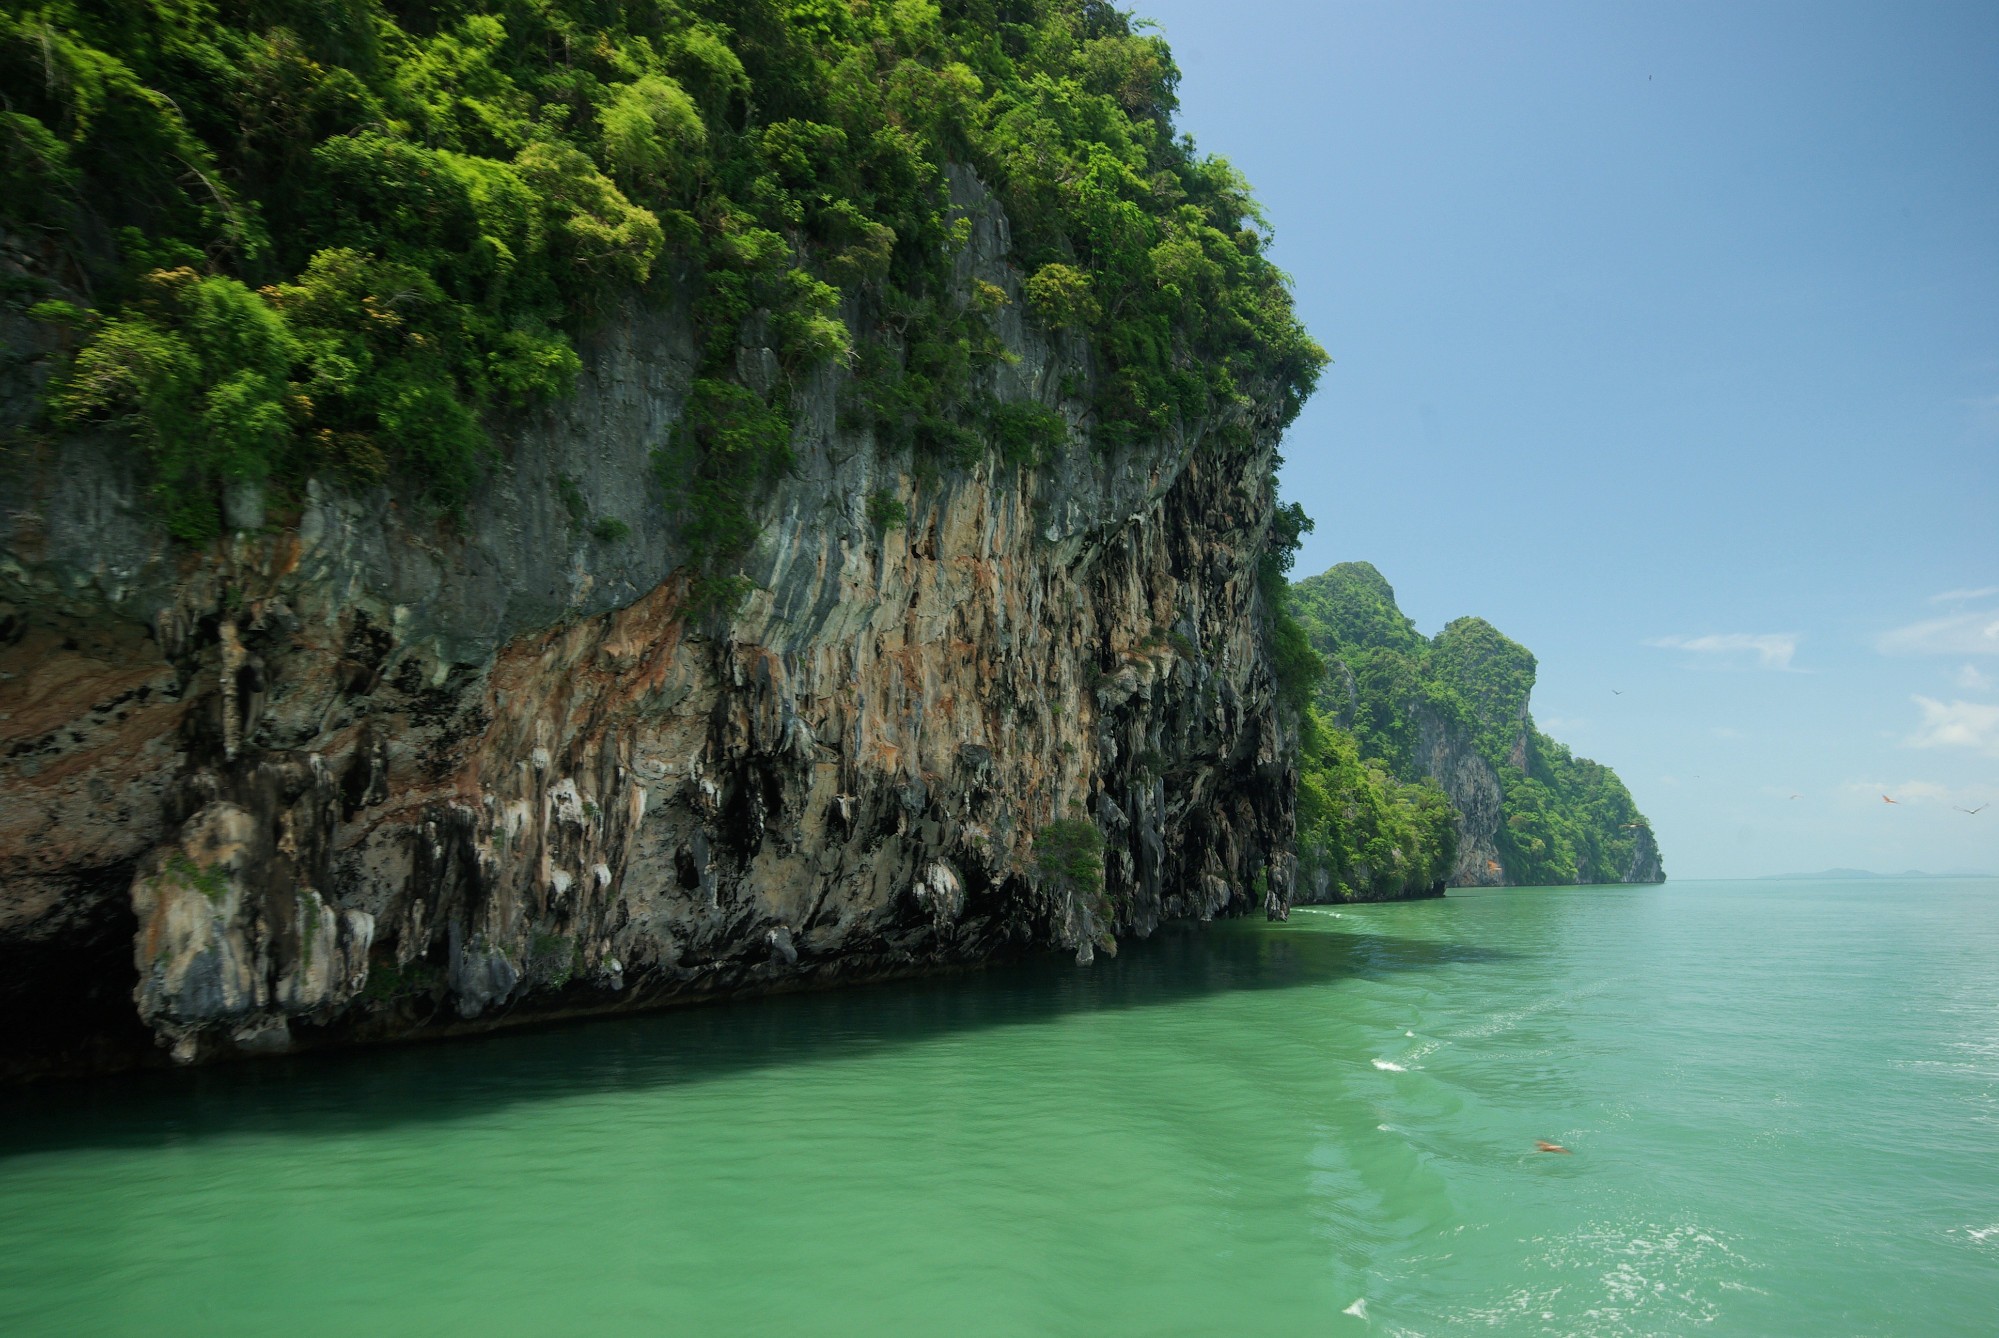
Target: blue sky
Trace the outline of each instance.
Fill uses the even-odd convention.
[[[1379,566],[1422,631],[1475,612],[1537,652],[1535,712],[1545,730],[1618,769],[1655,825],[1673,876],[1730,877],[1841,866],[1999,869],[1999,805],[1975,816],[1955,811],[1999,798],[1999,4],[1487,4],[1144,0],[1183,68],[1181,127],[1245,171],[1265,205],[1304,320],[1335,360],[1287,442],[1283,487],[1317,519],[1299,574],[1358,557]]]

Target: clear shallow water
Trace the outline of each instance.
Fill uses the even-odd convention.
[[[708,1008],[503,1037],[17,1094],[0,1111],[0,1329],[12,1334],[721,1333],[1987,1334],[1999,1327],[1999,881],[1687,884],[1658,888],[1488,892],[1395,906],[1300,909],[1289,925],[1229,924],[1163,935],[1087,970],[1050,963],[962,978]],[[1537,1137],[1565,1143],[1573,1156],[1535,1153]]]

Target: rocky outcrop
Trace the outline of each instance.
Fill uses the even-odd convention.
[[[1662,858],[1653,831],[1647,826],[1635,829],[1636,847],[1629,862],[1616,881],[1633,884],[1657,884],[1665,881]]]
[[[1501,828],[1507,817],[1502,767],[1515,778],[1527,775],[1532,724],[1529,702],[1535,670],[1534,657],[1479,618],[1460,618],[1447,625],[1436,639],[1432,661],[1440,678],[1454,693],[1464,712],[1455,719],[1421,696],[1406,706],[1417,723],[1416,765],[1419,773],[1439,782],[1457,815],[1458,845],[1450,886],[1503,886],[1512,882],[1501,845]]]
[[[1416,764],[1420,774],[1436,780],[1445,793],[1456,816],[1458,839],[1456,857],[1446,884],[1457,887],[1505,886],[1506,880],[1498,842],[1500,826],[1504,820],[1504,795],[1500,777],[1490,762],[1480,754],[1468,734],[1421,700],[1408,705],[1417,725]]]
[[[1049,467],[921,470],[841,420],[841,370],[825,367],[790,386],[797,467],[763,507],[752,597],[730,618],[690,614],[684,559],[651,463],[678,417],[695,361],[685,310],[629,310],[596,333],[574,398],[506,427],[503,457],[461,519],[429,518],[395,495],[312,484],[292,517],[197,553],[171,547],[154,526],[127,448],[115,439],[70,437],[7,456],[0,550],[0,1003],[13,1021],[3,1062],[12,1073],[132,1063],[154,1044],[181,1061],[428,1033],[937,969],[1031,949],[1097,952],[1166,920],[1289,906],[1293,751],[1276,710],[1254,568],[1270,517],[1274,405],[1110,455],[1081,445],[1092,371],[1087,348],[1024,321],[1017,300],[993,318],[1012,359],[995,372],[994,394],[1059,407],[1079,439]],[[1106,838],[1103,898],[1085,906],[1038,883],[1030,852],[1037,829],[1080,811]],[[1019,295],[1002,216],[967,173],[953,191],[973,230],[959,272]],[[881,531],[864,504],[879,489],[906,500],[907,526]],[[245,525],[267,501],[245,496],[230,506]]]

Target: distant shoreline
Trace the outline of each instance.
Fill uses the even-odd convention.
[[[1633,888],[1661,886],[1680,883],[1810,881],[1862,882],[1871,881],[1954,881],[1999,879],[1999,872],[1960,870],[1941,873],[1914,871],[1899,873],[1882,873],[1860,870],[1831,870],[1826,872],[1700,877],[1673,877],[1660,884],[1628,884],[1614,883],[1553,885],[1563,887]],[[1513,885],[1485,887],[1468,885],[1448,887],[1447,893],[1515,890]]]
[[[1990,871],[1953,870],[1937,873],[1913,870],[1896,873],[1880,873],[1857,869],[1836,868],[1813,873],[1789,873],[1759,876],[1748,881],[1848,880],[1853,881],[1878,881],[1912,879],[1940,880],[1995,877]]]

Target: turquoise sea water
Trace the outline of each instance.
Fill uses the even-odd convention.
[[[1911,1334],[1999,1332],[1999,881],[1673,884],[1661,888],[1485,891],[1407,905],[1298,910],[1290,924],[1234,923],[1169,932],[1088,969],[1050,962],[965,977],[699,1009],[494,1038],[28,1091],[0,1109],[0,1330],[10,1334]]]

